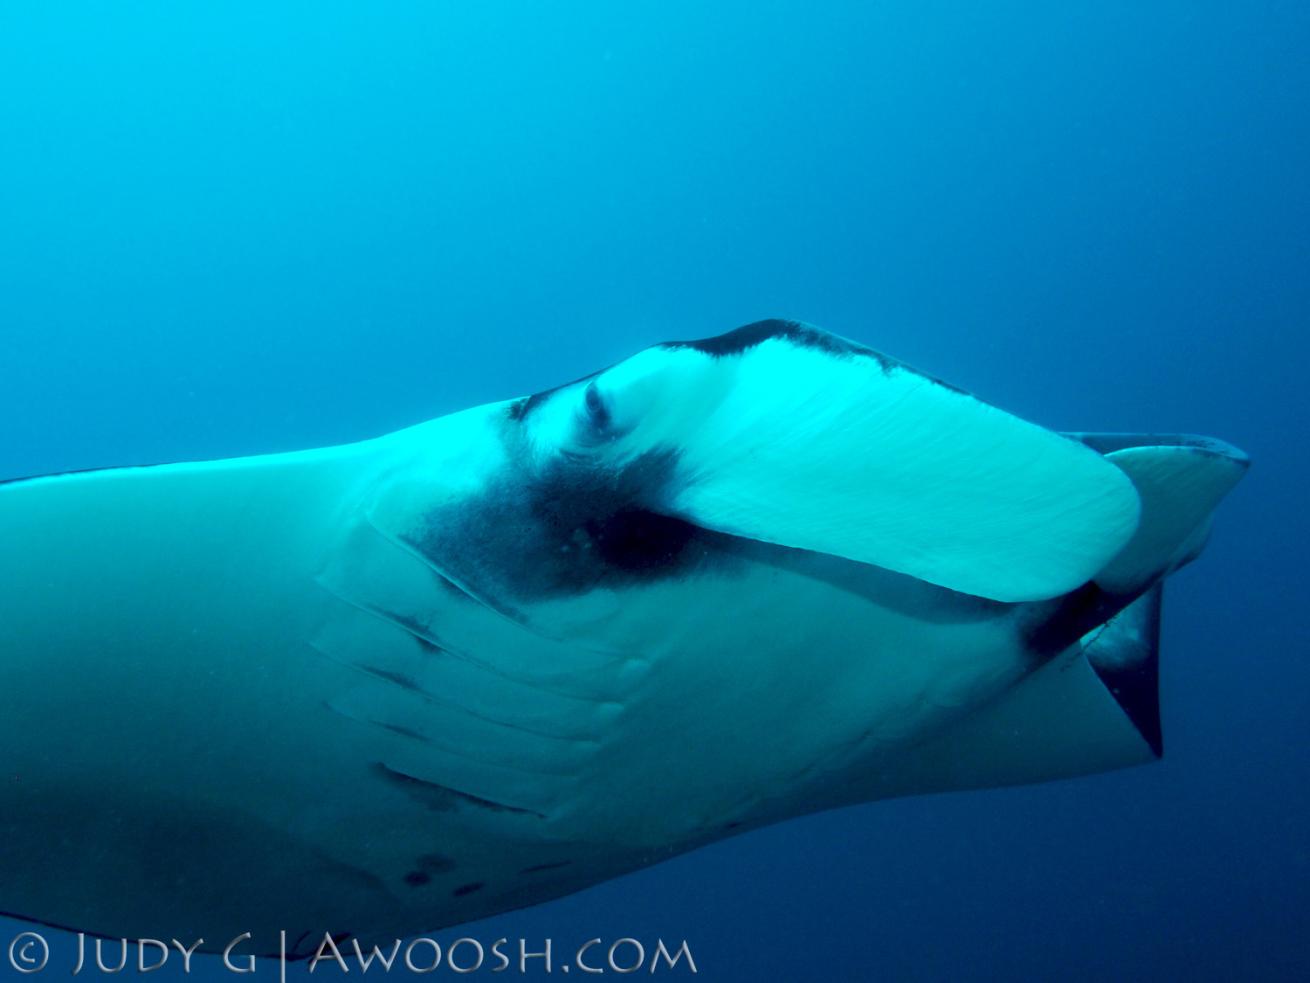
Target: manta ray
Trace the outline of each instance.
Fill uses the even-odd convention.
[[[1186,435],[1059,433],[1029,423],[871,349],[798,322],[765,320],[707,340],[661,343],[602,371],[536,395],[480,406],[360,443],[292,453],[8,480],[0,496],[0,912],[111,938],[206,939],[203,951],[250,930],[260,951],[307,955],[325,932],[366,942],[422,933],[550,899],[734,834],[821,810],[896,796],[1036,782],[1146,763],[1162,754],[1156,673],[1162,581],[1201,552],[1215,507],[1246,470],[1246,456],[1221,441]]]

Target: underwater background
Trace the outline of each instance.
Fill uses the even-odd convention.
[[[1310,652],[1306,633],[1307,358],[1310,354],[1310,9],[1305,3],[969,3],[760,1],[324,3],[11,3],[0,6],[0,476],[289,450],[368,437],[477,403],[533,392],[593,371],[656,341],[713,335],[768,315],[801,318],[884,351],[1057,430],[1192,431],[1228,439],[1253,455],[1252,473],[1220,510],[1208,552],[1167,586],[1163,646],[1164,761],[1147,768],[1039,786],[886,802],[808,818],[732,839],[560,901],[442,933],[437,937],[687,940],[706,980],[1290,980],[1310,978]],[[233,979],[210,958],[190,978]],[[3,944],[26,926],[0,919]],[[154,980],[183,979],[176,960]]]

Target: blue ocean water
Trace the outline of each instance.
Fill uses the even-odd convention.
[[[688,939],[702,977],[715,980],[1292,980],[1310,975],[1310,807],[1304,569],[1310,244],[1310,9],[1299,3],[1026,4],[722,2],[326,3],[7,5],[0,9],[0,475],[227,456],[344,442],[572,379],[659,340],[713,335],[764,316],[798,317],[874,346],[1055,429],[1208,432],[1244,447],[1256,465],[1221,512],[1204,559],[1171,581],[1165,616],[1163,695],[1167,757],[1153,767],[1050,785],[872,804],[751,833],[554,903],[439,936]],[[232,978],[210,960],[193,978]],[[0,920],[4,945],[24,926]]]

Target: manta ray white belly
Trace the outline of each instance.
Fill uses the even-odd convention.
[[[1211,510],[1245,465],[1230,447],[1191,439],[1066,439],[1017,420],[857,346],[790,322],[765,322],[707,342],[660,346],[599,375],[530,399],[478,408],[367,443],[298,454],[31,479],[0,485],[0,911],[98,934],[220,940],[248,930],[272,953],[281,929],[304,951],[327,931],[371,939],[428,930],[550,898],[730,833],[825,807],[907,792],[1029,781],[1151,759],[1154,642],[1159,580],[1196,554]],[[1134,695],[1132,707],[1103,684],[1111,672]]]

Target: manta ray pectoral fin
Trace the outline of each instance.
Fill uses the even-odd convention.
[[[944,587],[1004,602],[1053,598],[1089,580],[1120,550],[1136,528],[1139,504],[1133,486],[1121,470],[1078,442],[1033,425],[869,349],[795,322],[767,321],[709,340],[658,345],[588,379],[519,403],[514,413],[540,455],[558,453],[619,473],[639,463],[661,478],[643,505],[714,531],[878,565]]]
[[[319,699],[339,689],[348,673],[311,658],[305,642],[334,601],[315,581],[360,471],[367,469],[372,449],[358,445],[259,458],[114,470],[10,481],[0,486],[0,744],[3,754],[0,910],[113,937],[219,937],[285,925],[289,929],[330,927],[342,898],[383,913],[390,903],[369,872],[371,860],[335,859],[321,841],[283,824],[294,781],[317,790],[316,807],[343,786],[340,764],[352,747]],[[214,871],[245,870],[239,890],[219,891]],[[323,893],[303,890],[311,878]]]

